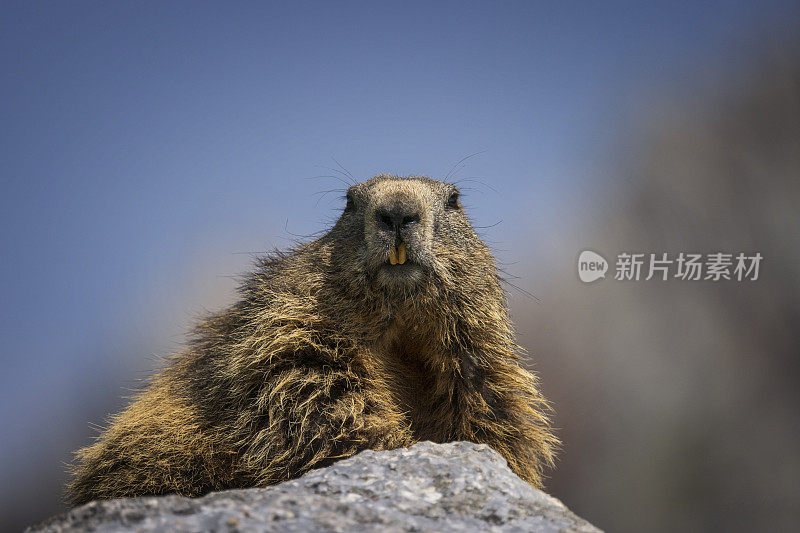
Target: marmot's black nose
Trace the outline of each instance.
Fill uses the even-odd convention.
[[[398,232],[402,229],[404,229],[412,224],[420,221],[420,214],[418,210],[401,204],[397,204],[391,207],[380,207],[376,209],[376,220],[378,228],[385,231]]]

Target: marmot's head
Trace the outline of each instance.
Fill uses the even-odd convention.
[[[347,204],[336,226],[345,235],[350,259],[357,258],[358,266],[371,282],[372,288],[407,293],[426,288],[430,283],[457,283],[463,281],[465,272],[473,272],[475,268],[483,276],[495,274],[494,262],[487,248],[474,232],[461,205],[458,189],[452,184],[424,177],[403,177],[380,175],[349,188],[346,196]]]

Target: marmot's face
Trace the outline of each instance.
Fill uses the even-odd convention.
[[[352,251],[363,260],[363,268],[379,287],[399,289],[405,292],[424,286],[424,282],[433,278],[452,278],[449,274],[453,262],[461,262],[461,269],[477,251],[486,249],[472,229],[462,208],[457,188],[452,184],[422,177],[398,177],[381,175],[349,188],[347,195],[347,204],[339,222],[362,242],[353,242],[360,249]]]

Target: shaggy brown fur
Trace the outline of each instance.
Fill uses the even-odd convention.
[[[326,235],[286,253],[275,253],[261,260],[240,289],[242,300],[198,326],[187,350],[173,359],[126,410],[116,416],[94,444],[79,451],[67,498],[74,505],[101,498],[171,493],[195,496],[214,490],[268,485],[289,479],[365,449],[392,449],[423,440],[442,442],[464,440],[488,444],[503,455],[517,475],[540,487],[543,467],[552,464],[556,440],[548,428],[547,404],[537,390],[535,378],[521,367],[493,255],[471,228],[453,185],[422,177],[403,178],[381,175],[350,188],[346,210]],[[408,259],[392,265],[389,259],[398,257],[402,242]]]

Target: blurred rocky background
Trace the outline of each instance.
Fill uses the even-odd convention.
[[[515,310],[524,345],[531,347],[548,397],[554,401],[565,449],[550,489],[609,529],[629,531],[662,530],[789,531],[796,527],[800,497],[800,291],[800,47],[791,42],[787,47],[762,51],[735,71],[727,73],[678,102],[660,102],[643,118],[639,134],[618,151],[614,167],[619,174],[584,225],[545,252],[561,256],[565,265],[583,249],[597,250],[612,263],[607,278],[585,286],[569,268],[549,273],[539,295],[547,305],[518,306]],[[669,253],[674,258],[681,252],[713,253],[718,251],[760,253],[764,257],[757,281],[614,280],[614,257],[621,252]]]
[[[564,447],[546,490],[593,524],[609,531],[794,530],[800,498],[800,289],[800,10],[795,2],[686,2],[534,5],[530,3],[276,6],[241,4],[236,10],[209,3],[4,3],[0,9],[0,162],[0,280],[0,424],[0,530],[18,530],[63,509],[59,500],[72,450],[88,443],[107,414],[116,411],[165,354],[181,349],[184,333],[198,314],[224,306],[234,298],[236,275],[248,269],[252,256],[327,227],[341,209],[345,168],[360,180],[382,171],[443,177],[452,169],[471,216],[508,273],[510,303],[520,338],[552,404]],[[614,280],[614,258],[620,253],[721,253],[762,254],[758,281]],[[607,278],[585,285],[577,277],[577,256],[586,249],[600,253],[611,263]]]

